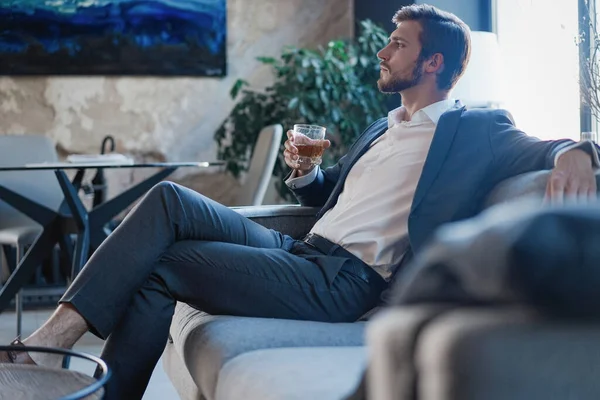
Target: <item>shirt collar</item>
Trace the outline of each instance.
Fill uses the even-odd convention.
[[[430,121],[436,125],[443,114],[447,111],[454,107],[456,103],[456,99],[447,99],[429,105],[419,110],[412,116],[411,121],[414,124]],[[393,110],[388,113],[388,128],[390,128],[396,124],[403,122],[406,110],[403,106],[401,106]]]

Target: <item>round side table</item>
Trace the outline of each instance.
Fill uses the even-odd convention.
[[[84,359],[93,362],[99,367],[101,374],[97,379],[80,372],[66,369],[50,368],[35,365],[23,364],[0,364],[0,400],[77,400],[81,399],[90,400],[102,399],[104,394],[103,387],[110,377],[110,371],[106,363],[98,357],[72,350],[40,347],[0,346],[0,351],[11,351],[44,352]]]

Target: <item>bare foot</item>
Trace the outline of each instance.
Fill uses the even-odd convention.
[[[32,351],[27,353],[32,360],[38,365],[53,368],[61,368],[63,359],[62,355],[55,354],[43,352],[38,352]],[[24,351],[27,351],[27,347],[55,347],[53,346],[49,346],[43,343],[37,343],[29,338],[28,338],[23,341],[24,345],[25,343]]]
[[[61,304],[50,318],[38,329],[30,336],[22,342],[27,346],[48,347],[66,349],[71,349],[74,345],[88,329],[87,323],[74,307],[68,304]],[[50,367],[61,368],[63,356],[55,354],[38,352],[30,352],[29,355],[37,364]]]

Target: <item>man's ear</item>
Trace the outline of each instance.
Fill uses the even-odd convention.
[[[442,72],[444,67],[444,56],[440,53],[434,53],[425,63],[425,72],[429,73],[438,74]]]

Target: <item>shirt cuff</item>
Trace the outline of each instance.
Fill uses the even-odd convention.
[[[290,176],[285,182],[288,187],[292,189],[299,189],[303,187],[307,186],[313,182],[316,178],[319,170],[319,166],[315,166],[312,171],[308,174],[300,177],[296,177],[296,170],[293,171]]]
[[[576,143],[561,150],[556,154],[554,161],[555,167],[560,156],[571,150],[586,146],[590,146],[588,147],[591,148],[592,160],[593,166],[600,169],[600,158],[594,142],[588,139],[589,140],[584,140]]]

